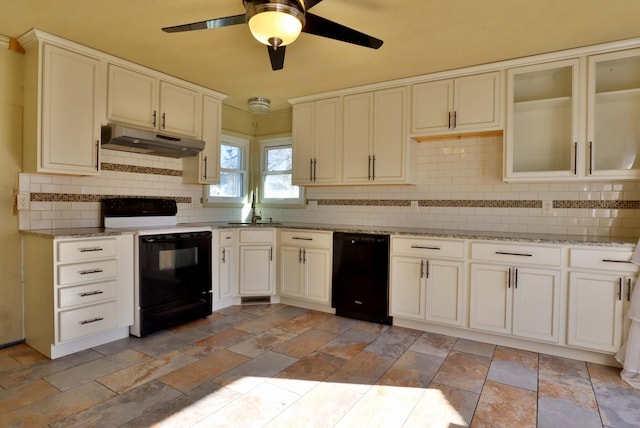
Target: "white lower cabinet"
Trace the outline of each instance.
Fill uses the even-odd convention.
[[[133,324],[133,279],[133,234],[84,238],[54,238],[38,235],[27,235],[23,236],[24,256],[24,265],[29,268],[24,270],[25,298],[25,331],[27,344],[50,358],[56,358],[129,336],[129,325]]]
[[[441,241],[408,237],[392,237],[391,246],[391,271],[390,275],[391,287],[391,307],[390,311],[392,316],[457,326],[462,326],[462,312],[464,269],[464,243],[460,241]],[[451,260],[443,259],[450,256]]]
[[[217,266],[217,270],[213,274],[214,281],[214,299],[220,301],[233,298],[237,295],[237,278],[236,271],[237,267],[236,238],[236,230],[232,229],[217,230],[216,248],[217,260],[214,259],[213,266]]]
[[[238,234],[239,278],[239,294],[242,296],[262,296],[275,294],[275,253],[274,249],[275,245],[275,229],[241,229]]]
[[[280,269],[280,295],[323,303],[330,303],[332,256],[332,232],[289,231],[285,230],[280,233],[279,265]]]
[[[570,255],[569,295],[567,341],[569,345],[592,350],[616,353],[628,333],[628,322],[626,315],[631,299],[632,292],[637,278],[638,267],[630,262],[632,251],[585,248],[571,248]]]
[[[548,342],[559,343],[559,334],[561,285],[560,274],[561,252],[560,247],[545,247],[514,245],[498,243],[472,243],[472,259],[480,259],[492,262],[506,262],[510,264],[494,264],[475,262],[471,263],[469,326],[473,329],[496,333],[505,334]],[[526,264],[548,264],[548,266],[533,267]],[[519,264],[511,264],[517,260]]]

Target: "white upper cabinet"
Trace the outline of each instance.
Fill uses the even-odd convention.
[[[510,69],[508,73],[506,143],[505,160],[505,178],[510,179],[547,179],[576,177],[580,166],[578,161],[579,123],[579,82],[579,59],[568,60]]]
[[[316,185],[339,184],[341,177],[341,158],[342,146],[341,123],[341,106],[339,97],[324,99],[294,105],[292,110],[293,120],[292,132],[294,161],[293,166],[293,185]]]
[[[206,184],[216,184],[220,182],[220,149],[221,115],[222,105],[221,101],[213,97],[204,95],[203,99],[202,130],[202,138],[205,142],[205,148],[196,156],[183,159],[183,180],[185,183]]]
[[[108,64],[108,85],[107,120],[133,125],[132,126],[197,138],[201,137],[202,103],[202,94],[194,89],[160,79],[160,78],[113,64]]]
[[[26,50],[24,92],[24,138],[23,167],[25,172],[34,172],[85,175],[97,175],[100,169],[99,152],[101,116],[104,111],[103,107],[104,97],[102,92],[104,81],[101,74],[101,62],[98,58],[49,41],[42,33],[33,31],[20,40]]]
[[[498,130],[501,126],[501,72],[493,72],[452,79],[426,82],[413,85],[412,90],[412,122],[411,131],[414,136],[429,136]]]
[[[412,182],[411,153],[412,144],[407,137],[406,98],[406,87],[394,88],[345,96],[343,107],[344,111],[343,140],[343,184],[408,184]]]
[[[588,77],[587,139],[586,176],[593,178],[626,178],[637,179],[640,175],[640,160],[638,156],[640,148],[640,49],[630,50],[591,56],[588,60]]]

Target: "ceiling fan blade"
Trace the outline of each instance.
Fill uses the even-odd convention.
[[[370,48],[377,49],[382,46],[383,41],[358,31],[321,17],[310,13],[306,13],[306,23],[302,30],[303,32],[329,38]]]
[[[203,21],[180,25],[161,28],[163,31],[170,33],[216,28],[241,24],[246,24],[246,14],[241,14],[239,15],[231,16],[220,18]]]
[[[307,11],[319,3],[323,1],[324,0],[303,0],[304,6]]]
[[[283,69],[285,56],[286,46],[282,46],[275,50],[272,47],[268,46],[267,47],[273,71],[275,71]]]

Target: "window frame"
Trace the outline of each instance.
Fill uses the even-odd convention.
[[[298,198],[266,198],[264,188],[265,178],[270,175],[290,174],[293,181],[293,169],[284,171],[275,171],[271,173],[266,169],[267,157],[267,151],[272,148],[286,147],[292,149],[292,169],[293,167],[293,156],[292,137],[283,137],[279,138],[274,138],[259,140],[260,155],[259,188],[259,204],[263,207],[288,208],[301,208],[305,206],[305,189],[301,186],[295,186],[299,188],[299,194]]]
[[[250,161],[250,139],[222,134],[220,140],[220,157],[218,166],[221,178],[223,172],[235,172],[243,174],[242,193],[242,197],[222,197],[210,196],[210,187],[217,185],[209,185],[203,186],[203,206],[208,207],[242,207],[247,203],[248,199],[249,182],[251,178],[249,169]],[[221,167],[222,145],[226,145],[238,147],[242,150],[242,154],[241,169],[227,169]]]

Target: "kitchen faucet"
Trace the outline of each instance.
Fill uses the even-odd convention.
[[[262,219],[261,215],[257,215],[255,209],[255,203],[256,205],[255,196],[255,191],[252,195],[251,210],[251,223],[255,225],[258,221]]]

